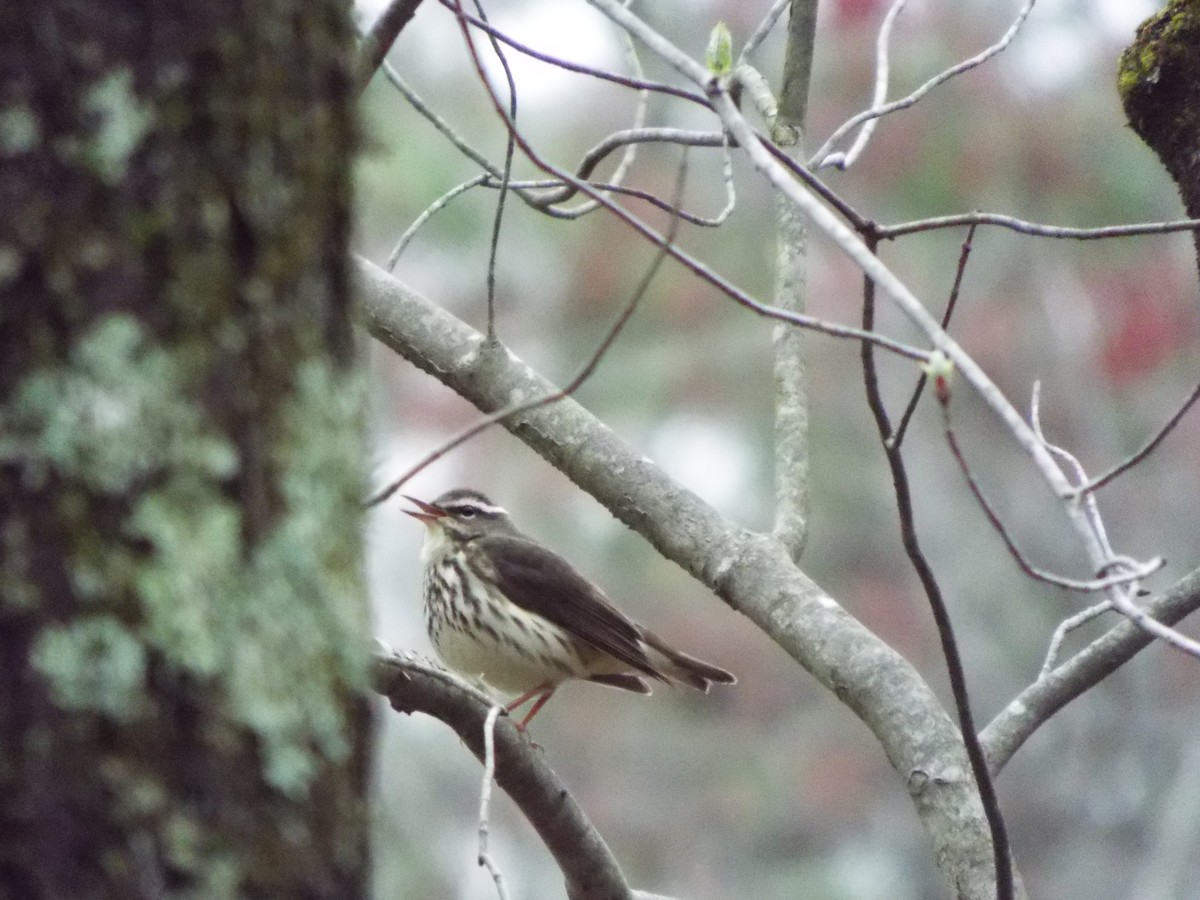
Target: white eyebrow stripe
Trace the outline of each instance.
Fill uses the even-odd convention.
[[[479,512],[481,514],[491,516],[503,516],[507,515],[507,511],[503,508],[499,506],[482,502],[475,500],[459,500],[447,504],[444,508],[453,513],[468,510]]]

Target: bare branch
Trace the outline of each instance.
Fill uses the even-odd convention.
[[[982,747],[977,736],[962,657],[942,591],[932,567],[920,544],[915,522],[910,484],[899,443],[893,440],[893,431],[880,389],[874,351],[870,345],[862,344],[861,359],[868,404],[874,419],[891,474],[903,545],[912,567],[922,585],[936,628],[952,692],[960,730],[992,836],[997,900],[1012,900],[1014,889],[1014,877],[1007,829]],[[864,276],[863,329],[872,330],[874,326],[876,285]],[[939,399],[949,394],[939,390]]]
[[[477,183],[489,187],[499,187],[504,181],[503,172],[476,149],[418,95],[386,60],[382,67],[389,81],[415,110],[426,119],[464,155],[485,170],[487,176],[479,176],[453,190],[441,198],[408,228],[389,258],[389,268],[394,267],[395,261],[415,232],[431,215],[464,190]],[[619,146],[643,141],[668,142],[688,146],[724,146],[724,135],[719,132],[704,133],[654,128],[620,132],[600,144],[586,155],[579,168],[589,174],[603,157]],[[594,210],[596,204],[585,204],[572,209],[559,209],[555,206],[579,192],[574,181],[557,178],[548,182],[516,182],[509,185],[527,205],[555,218],[574,219]],[[668,203],[644,191],[625,187],[613,182],[589,183],[595,190],[632,196],[645,200],[666,211],[672,212]],[[685,221],[705,227],[712,227],[722,221],[724,213],[715,218],[705,218],[680,209],[679,214]],[[534,194],[531,189],[552,188],[552,194]],[[731,177],[727,176],[727,184],[731,183]]]
[[[1109,553],[1105,561],[1105,570],[1117,566],[1117,571],[1088,580],[1074,579],[1048,572],[1031,564],[1018,547],[994,508],[976,481],[961,451],[951,420],[947,395],[939,398],[943,418],[944,434],[950,450],[973,496],[993,528],[1002,539],[1009,553],[1024,573],[1030,578],[1073,591],[1090,592],[1104,591],[1116,587],[1127,587],[1161,568],[1166,562],[1158,556],[1144,563],[1120,560],[1113,557],[1101,528],[1097,536]]]
[[[603,357],[612,346],[643,298],[675,238],[678,222],[676,217],[672,222],[665,244],[660,250],[628,301],[593,353],[575,376],[561,389],[557,389],[531,400],[520,400],[486,416],[471,425],[433,451],[366,502],[365,506],[369,508],[385,501],[393,495],[410,479],[439,458],[492,425],[514,415],[534,410],[566,398],[575,392],[593,373]],[[680,167],[674,204],[677,209],[681,201],[686,175],[686,157]],[[493,342],[489,336],[488,345],[493,346]]]
[[[566,60],[534,49],[517,41],[491,25],[461,10],[454,0],[440,0],[441,4],[468,23],[523,54],[564,70],[586,75],[636,90],[643,90],[675,97],[701,105],[706,105],[706,99],[702,94],[678,88],[664,83],[629,77]]]
[[[488,870],[496,887],[500,900],[508,900],[508,895],[499,866],[491,856],[488,848],[489,812],[492,785],[496,770],[495,755],[495,727],[498,716],[506,711],[501,705],[492,705],[487,714],[484,724],[484,770],[482,778],[478,823],[478,864]]]
[[[807,541],[809,511],[809,409],[806,336],[802,330],[780,323],[773,332],[773,363],[775,412],[774,445],[776,512],[773,532],[796,561],[800,559]],[[802,141],[810,80],[816,16],[798,14],[796,10],[789,22],[784,68],[789,72],[775,117],[769,122],[773,132],[785,132],[793,138],[791,150],[796,154],[803,153]],[[808,254],[806,222],[798,209],[782,197],[776,201],[776,264],[774,298],[777,307],[803,313],[806,308]]]
[[[1115,610],[1123,615],[1136,625],[1155,637],[1196,659],[1200,659],[1200,642],[1192,639],[1156,619],[1143,607],[1138,606],[1133,599],[1134,592],[1119,588],[1110,592],[1110,598]]]
[[[536,830],[564,874],[570,900],[608,900],[633,896],[610,850],[556,774],[545,763],[542,755],[506,716],[494,726],[496,783],[510,796]],[[416,657],[394,653],[378,655],[375,664],[375,687],[399,713],[421,712],[434,716],[452,728],[476,757],[485,762],[484,727],[494,705],[490,698],[447,671],[421,663]]]
[[[436,213],[445,207],[456,198],[467,191],[485,183],[491,176],[487,174],[480,174],[445,193],[423,211],[410,225],[401,236],[397,243],[388,257],[386,267],[389,272],[394,271],[400,257],[418,230]]]
[[[614,0],[587,0],[591,5],[622,26],[679,72],[707,90],[712,108],[757,169],[779,193],[788,198],[896,303],[902,313],[927,336],[935,348],[944,354],[999,418],[1028,455],[1057,498],[1068,499],[1074,489],[1042,441],[973,358],[946,333],[917,298],[844,223],[801,186],[777,160],[774,152],[757,137],[723,86],[721,81]],[[1087,516],[1078,505],[1067,501],[1062,507],[1097,571],[1103,569],[1109,556],[1097,539]],[[1122,588],[1113,588],[1110,593],[1115,604]]]
[[[653,127],[649,128],[638,127],[613,133],[587,152],[574,172],[575,177],[582,181],[588,180],[599,164],[616,149],[625,146],[634,146],[641,143],[673,143],[681,146],[722,147],[726,143],[723,132],[700,132],[674,128]],[[579,191],[574,185],[567,183],[556,193],[548,193],[538,198],[533,206],[542,207],[560,204],[576,195]],[[612,183],[619,186],[619,179],[614,178]]]
[[[863,626],[793,565],[784,549],[773,539],[741,530],[691,493],[674,484],[658,467],[570,399],[505,420],[504,426],[606,506],[613,514],[750,619],[854,711],[876,735],[900,777],[905,780],[948,879],[958,885],[964,898],[988,897],[994,882],[991,846],[960,735],[931,690],[906,660]],[[510,354],[483,354],[483,336],[376,267],[357,262],[359,317],[374,336],[485,411],[503,407],[515,396],[537,396],[554,388]]]
[[[1173,429],[1200,397],[1200,384],[1198,384],[1180,407],[1144,446],[1105,474],[1083,484],[1076,490],[1079,495],[1091,493],[1107,485],[1120,475],[1150,455]]]
[[[1030,236],[1087,241],[1135,236],[1166,234],[1200,229],[1200,219],[1193,219],[1084,228],[1057,226],[1031,222],[1007,215],[981,212],[973,212],[925,219],[889,226],[879,226],[877,233],[880,238],[890,240],[911,234],[970,225],[987,225],[1001,227]]]
[[[941,321],[942,330],[947,330],[957,304],[962,282],[973,245],[976,226],[972,224],[960,249],[960,255],[953,284]],[[928,379],[927,373],[922,370],[909,402],[894,433],[889,438],[886,446],[900,446]]]
[[[854,116],[837,129],[811,159],[809,165],[815,170],[830,164],[844,169],[847,163],[842,154],[832,154],[832,148],[851,130],[865,122],[912,106],[933,89],[954,77],[978,66],[1007,48],[1018,32],[1034,6],[1035,0],[1025,0],[1013,23],[997,42],[980,53],[949,68],[926,82],[904,98],[866,110]],[[903,6],[903,0],[898,3]]]
[[[1113,673],[1154,640],[1151,634],[1130,620],[1115,626],[1103,636],[1028,687],[1009,703],[981,733],[981,739],[987,753],[991,771],[996,774],[1003,768],[1028,737],[1060,709]],[[1162,594],[1151,599],[1145,606],[1144,613],[1165,626],[1173,625],[1200,608],[1200,568],[1190,573]]]
[[[399,34],[412,18],[422,0],[393,0],[379,16],[364,39],[360,48],[357,69],[357,83],[360,94],[365,89],[381,65]]]
[[[1046,438],[1041,424],[1040,409],[1041,381],[1035,381],[1031,395],[1030,412],[1030,424],[1035,434],[1050,453],[1062,460],[1074,474],[1077,484],[1087,483],[1086,471],[1075,455],[1058,445],[1051,442]],[[1091,529],[1102,556],[1102,562],[1097,571],[1101,574],[1108,571],[1115,565],[1122,565],[1116,561],[1116,555],[1110,543],[1099,507],[1094,495],[1086,495],[1080,505],[1084,517]]]
[[[1062,643],[1069,632],[1081,626],[1112,609],[1112,603],[1106,600],[1082,611],[1066,619],[1058,625],[1052,635],[1044,662],[1038,677],[1043,678],[1058,665],[1058,656]]]
[[[876,76],[871,109],[881,108],[886,100],[890,70],[889,51],[891,35],[894,24],[900,13],[907,4],[907,0],[895,0],[885,16],[876,40]],[[854,164],[865,149],[880,120],[878,116],[866,119],[849,150],[843,153],[818,154],[815,159],[821,160],[816,169],[829,165],[845,170]],[[836,144],[835,137],[831,137],[822,149],[831,148]]]
[[[576,186],[578,190],[595,200],[655,245],[666,248],[669,254],[693,272],[739,304],[761,315],[820,331],[835,336],[865,340],[914,360],[926,360],[929,354],[881,335],[866,333],[860,330],[762,304],[713,271],[704,263],[673,246],[667,246],[664,238],[639,218],[613,202],[596,189],[543,159],[515,128],[482,73],[482,66],[464,23],[463,28],[468,40],[468,46],[481,79],[492,100],[494,109],[509,129],[520,148],[535,165],[566,183]],[[762,149],[757,138],[738,113],[739,128],[750,137],[756,148]],[[604,13],[616,9],[628,15],[620,5],[607,6],[610,0],[588,0],[594,5],[605,3]],[[649,30],[656,40],[670,46],[655,32]],[[696,65],[680,53],[689,66]],[[471,18],[462,13],[460,18],[465,21]],[[808,194],[803,194],[807,201],[814,202]],[[453,5],[456,0],[442,0]],[[839,221],[838,227],[848,234]],[[762,150],[769,160],[769,151]],[[788,177],[780,170],[780,177]]]
[[[487,335],[490,343],[498,341],[495,325],[495,273],[504,212],[511,178],[515,151],[514,132],[510,131],[506,137],[504,157],[489,249],[486,282]],[[489,35],[489,43],[504,72],[509,98],[507,114],[510,121],[516,123],[518,112],[518,93],[511,67],[497,39]],[[487,18],[480,0],[474,0],[480,19],[486,24]]]
[[[737,61],[734,66],[735,69],[744,64],[748,64],[748,58],[768,36],[775,26],[785,10],[792,4],[792,0],[775,0],[769,11],[747,40],[740,53]]]

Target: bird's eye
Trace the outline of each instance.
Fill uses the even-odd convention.
[[[458,514],[459,518],[467,520],[475,518],[477,514],[477,510],[472,507],[464,507],[459,510]]]

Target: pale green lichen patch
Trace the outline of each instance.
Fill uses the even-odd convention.
[[[16,247],[5,243],[0,243],[0,287],[4,287],[20,273],[24,257],[23,252]]]
[[[302,363],[297,376],[295,395],[285,404],[282,433],[275,452],[287,461],[282,486],[288,512],[268,540],[261,545],[242,589],[255,599],[244,607],[242,623],[261,639],[236,644],[239,660],[232,669],[239,674],[232,685],[234,706],[263,740],[268,779],[278,788],[292,794],[305,790],[321,757],[340,759],[348,752],[345,689],[365,689],[368,679],[369,626],[360,578],[361,482],[347,474],[359,472],[361,387],[356,377],[333,371],[325,360]]]
[[[155,548],[150,561],[139,570],[138,591],[146,612],[146,638],[178,665],[207,676],[223,675],[230,716],[251,729],[258,739],[268,780],[282,792],[303,795],[324,759],[342,759],[349,748],[345,689],[362,689],[368,681],[368,630],[358,562],[360,485],[345,473],[359,471],[358,389],[348,387],[349,379],[316,362],[303,365],[296,395],[285,403],[283,434],[275,449],[283,461],[285,509],[270,536],[256,546],[249,561],[241,557],[237,511],[214,493],[179,494],[181,485],[141,501],[134,516],[135,533]]]
[[[5,604],[14,609],[34,609],[38,603],[39,595],[30,578],[29,563],[32,557],[32,544],[26,523],[19,519],[11,518],[0,531],[0,582],[3,586]]]
[[[64,709],[97,712],[119,720],[134,720],[142,708],[141,700],[147,659],[144,646],[122,623],[109,616],[84,617],[65,626],[48,628],[42,631],[31,653],[32,663],[49,685],[56,703]]]
[[[0,415],[0,458],[21,458],[27,478],[45,477],[51,469],[79,483],[112,494],[128,489],[137,480],[167,469],[185,468],[205,476],[227,477],[236,464],[228,443],[205,431],[192,403],[182,402],[184,376],[175,355],[149,346],[137,321],[121,314],[101,318],[77,345],[68,364],[44,369],[30,376],[15,390],[15,400]]]
[[[23,104],[19,104],[0,109],[0,155],[15,156],[27,153],[37,148],[41,140],[41,130],[37,117],[29,107]]]
[[[281,401],[269,430],[282,501],[267,535],[247,547],[239,505],[229,489],[238,458],[196,397],[185,349],[155,345],[135,320],[116,314],[97,321],[66,363],[28,377],[0,418],[0,456],[18,459],[35,484],[52,476],[75,487],[60,494],[64,508],[78,502],[81,528],[68,573],[77,597],[96,604],[95,614],[42,634],[35,660],[58,702],[127,720],[142,710],[146,661],[152,653],[171,670],[190,673],[209,685],[232,727],[253,733],[270,783],[290,796],[303,796],[326,760],[344,758],[354,731],[348,695],[367,689],[370,630],[360,571],[360,414],[363,391],[358,378],[319,358],[299,364],[288,399]],[[100,540],[87,520],[86,494],[109,495],[128,505],[116,522],[122,541]],[[21,534],[0,535],[6,546],[21,549]],[[101,614],[102,609],[120,609],[120,618]]]
[[[230,646],[238,640],[242,614],[236,574],[241,564],[239,544],[240,520],[236,509],[203,483],[178,483],[143,498],[132,513],[129,534],[142,539],[153,549],[137,569],[135,584],[144,617],[143,633],[148,642],[163,651],[174,666],[201,676],[216,676],[229,664]],[[246,635],[246,641],[257,640],[257,635]]]
[[[172,868],[192,875],[197,880],[186,896],[226,900],[244,896],[242,885],[244,861],[238,852],[247,848],[219,848],[212,845],[208,828],[189,812],[178,809],[170,814],[163,831],[163,850]]]
[[[125,176],[130,159],[150,129],[153,119],[152,110],[140,100],[134,90],[132,72],[125,69],[110,72],[90,89],[85,97],[85,109],[97,117],[98,124],[85,148],[85,158],[91,168],[109,184],[116,184]]]

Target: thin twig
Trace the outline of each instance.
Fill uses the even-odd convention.
[[[383,70],[388,79],[414,109],[428,121],[462,153],[498,180],[501,176],[501,171],[496,167],[481,153],[473,147],[455,131],[453,127],[425,102],[407,83],[391,64],[384,60]]]
[[[613,184],[621,186],[635,162],[638,147],[636,142],[631,142],[626,147],[617,166],[609,180]],[[644,129],[649,104],[650,91],[643,88],[636,91],[637,99],[633,119],[633,131]],[[626,56],[636,77],[641,78],[644,74],[637,49],[631,36],[622,30],[620,34]],[[600,208],[600,203],[589,200],[573,208],[562,210],[570,218],[576,218]]]
[[[1188,637],[1175,629],[1158,621],[1148,614],[1146,610],[1134,603],[1132,599],[1133,591],[1115,589],[1110,594],[1114,608],[1146,632],[1194,658],[1200,659],[1200,642]]]
[[[867,341],[913,360],[926,361],[929,354],[882,335],[871,333],[763,304],[742,291],[695,258],[673,246],[665,246],[666,252],[703,280],[708,282],[734,301],[760,315],[819,331],[833,336]],[[523,153],[539,168],[568,183],[575,184],[581,192],[601,202],[604,207],[657,246],[664,247],[664,238],[633,214],[605,197],[598,191],[542,158],[507,119],[502,106],[488,83],[466,23],[471,18],[459,9],[460,25],[479,76],[492,99],[493,108],[513,134]],[[616,10],[625,12],[621,6],[606,3],[600,8],[609,16]],[[455,9],[458,0],[441,0]],[[588,0],[597,6],[601,0]],[[751,130],[750,137],[759,146]]]
[[[1172,628],[1156,621],[1134,602],[1138,578],[1111,587],[1109,591],[1109,599],[1116,610],[1149,632],[1189,655],[1200,658],[1200,643],[1189,638]],[[1094,494],[1084,494],[1083,513],[1092,530],[1096,543],[1105,555],[1104,571],[1119,570],[1138,571],[1130,559],[1114,555],[1107,536]],[[1086,483],[1087,479],[1082,466],[1075,457],[1062,448],[1049,443],[1042,434],[1038,412],[1040,389],[1040,384],[1035,384],[1032,405],[1032,428],[1048,450],[1067,461],[1074,469],[1079,483]],[[1162,563],[1161,557],[1146,564]]]
[[[793,175],[833,209],[859,234],[874,239],[878,239],[878,228],[875,223],[859,213],[846,201],[837,194],[802,163],[794,159],[783,149],[761,135],[756,135],[761,142],[762,148]]]
[[[808,165],[815,170],[830,164],[845,169],[843,154],[833,154],[832,149],[846,134],[863,123],[912,106],[933,89],[952,78],[981,64],[1006,49],[1014,38],[1033,8],[1035,0],[1025,0],[1013,23],[997,42],[980,53],[949,68],[930,79],[904,98],[863,111],[852,117],[835,131],[811,159]]]
[[[1062,622],[1055,628],[1048,646],[1046,656],[1038,677],[1043,678],[1058,665],[1058,655],[1062,644],[1067,634],[1108,611],[1113,610],[1111,601],[1106,600],[1073,615]]]
[[[400,257],[418,230],[437,212],[444,208],[458,196],[475,187],[485,184],[491,176],[486,173],[482,173],[457,186],[441,196],[423,211],[410,225],[401,236],[388,257],[385,268],[390,272],[394,271]]]
[[[1011,556],[1025,574],[1033,579],[1069,590],[1081,592],[1096,592],[1133,584],[1161,568],[1166,563],[1162,557],[1156,557],[1144,563],[1138,564],[1131,560],[1120,560],[1109,555],[1105,566],[1119,566],[1118,570],[1092,579],[1074,579],[1045,571],[1033,565],[1020,550],[997,512],[976,481],[962,453],[951,421],[948,392],[938,397],[943,420],[944,435],[952,455],[961,471],[969,489],[995,531],[1000,536]]]
[[[1146,444],[1127,459],[1106,473],[1081,485],[1077,490],[1077,495],[1089,494],[1107,485],[1120,475],[1149,456],[1173,429],[1200,397],[1200,384],[1197,384],[1183,404]]]
[[[1058,239],[1095,240],[1134,236],[1163,234],[1200,229],[1200,219],[1189,219],[1164,222],[1140,223],[1088,228],[1055,226],[1031,222],[1007,215],[981,212],[973,212],[919,220],[888,226],[879,226],[878,235],[881,239],[891,240],[910,234],[966,225],[979,225],[1003,227],[1022,234]]]
[[[534,59],[562,69],[617,84],[625,87],[673,96],[701,105],[708,104],[703,94],[675,87],[664,83],[619,75],[605,70],[598,69],[560,58],[534,49],[515,40],[503,32],[458,8],[457,0],[438,0],[457,16],[515,50]]]
[[[748,58],[766,38],[774,28],[783,13],[791,4],[791,0],[776,0],[764,18],[748,38],[740,53],[734,69],[748,63]]]
[[[1086,471],[1076,456],[1060,446],[1049,441],[1044,433],[1040,417],[1040,405],[1041,381],[1034,381],[1031,397],[1030,412],[1030,425],[1036,437],[1049,452],[1064,462],[1073,471],[1077,485],[1088,482]],[[1107,536],[1107,532],[1095,495],[1085,495],[1082,504],[1082,512],[1091,529],[1103,561],[1097,570],[1102,573],[1108,570],[1116,561],[1116,555]]]
[[[391,64],[384,60],[383,70],[389,81],[418,113],[425,118],[464,155],[486,171],[489,179],[483,186],[498,187],[503,183],[503,173],[460,135],[409,86]],[[590,203],[562,210],[556,206],[580,191],[571,180],[555,179],[548,182],[527,181],[509,182],[509,186],[528,206],[556,219],[573,220],[594,210],[597,205]],[[697,146],[723,146],[726,137],[720,132],[707,133],[655,128],[616,133],[628,136],[630,141],[667,142]],[[588,182],[594,189],[608,193],[619,193],[645,200],[666,211],[671,212],[666,202],[646,191],[624,187],[617,182]],[[705,227],[716,227],[722,220],[681,211],[680,215],[685,221]],[[606,141],[591,150],[580,167],[590,164],[593,168],[600,159],[594,156],[603,147],[606,154],[620,144],[620,140],[605,148]],[[539,188],[553,188],[553,194],[536,194],[529,191]],[[620,164],[614,177],[622,171]]]
[[[576,178],[586,181],[604,159],[616,149],[626,146],[634,146],[640,143],[671,143],[679,145],[719,147],[725,145],[726,137],[723,132],[716,131],[702,132],[674,128],[654,127],[635,127],[610,134],[594,147],[586,152],[574,172]],[[542,195],[534,205],[542,207],[560,204],[570,199],[580,191],[571,184],[565,184],[559,191]],[[619,184],[620,180],[615,173],[611,183]],[[592,208],[597,208],[593,201]]]
[[[973,241],[976,225],[972,224],[962,245],[954,280],[943,316],[940,323],[943,330],[947,330],[954,311],[956,307],[967,262],[973,247]],[[922,370],[909,402],[891,439],[891,443],[896,446],[902,445],[905,434],[928,379],[927,374]]]
[[[1153,635],[1127,620],[1112,627],[1102,636],[1023,690],[983,730],[982,737],[993,773],[998,773],[1027,739],[1067,703],[1087,692],[1106,677],[1126,664],[1133,656],[1153,642]],[[1194,570],[1160,595],[1147,601],[1146,614],[1166,625],[1176,624],[1200,607],[1200,570]]]
[[[920,545],[916,529],[911,491],[901,449],[890,441],[893,431],[880,389],[874,349],[864,343],[861,349],[861,359],[868,404],[874,418],[892,477],[904,549],[922,585],[934,620],[947,670],[961,735],[992,838],[997,900],[1013,900],[1013,876],[1007,830],[983,749],[976,732],[963,663],[956,640],[950,615],[934,572]],[[863,328],[871,331],[874,326],[876,285],[869,277],[864,277]]]
[[[489,244],[489,255],[486,282],[487,338],[489,343],[495,343],[497,339],[495,327],[495,274],[501,229],[514,157],[515,146],[511,130],[506,137],[506,144],[491,238]],[[504,72],[509,94],[508,118],[516,123],[518,111],[518,96],[514,77],[508,61],[496,38],[489,35],[490,44]],[[480,0],[474,0],[481,21],[487,25],[487,17]]]
[[[762,316],[817,331],[835,337],[869,341],[896,354],[919,361],[927,359],[927,353],[882,335],[865,333],[858,329],[781,309],[760,302],[741,290],[694,257],[672,246],[668,248],[669,254],[696,275],[742,306]],[[495,109],[515,137],[517,144],[532,162],[561,181],[573,185],[631,226],[640,234],[660,247],[664,238],[638,218],[599,193],[606,188],[595,188],[542,159],[520,135],[509,121],[485,77],[469,34],[463,25],[463,30],[480,78],[489,92]],[[465,153],[498,178],[499,174],[484,158],[458,137],[448,125],[420,100],[385,63],[385,71],[405,96]],[[767,152],[778,153],[783,162],[801,178],[811,183],[812,176],[785,155],[784,151],[766,142]],[[817,182],[813,187],[854,221],[864,221]],[[460,23],[482,24],[457,7]],[[454,10],[454,0],[441,0]],[[552,208],[546,212],[556,215]]]
[[[886,100],[890,70],[889,49],[891,36],[894,25],[900,13],[907,4],[907,0],[896,0],[885,16],[876,41],[876,77],[871,106],[875,108],[882,107]],[[850,150],[840,154],[831,154],[823,159],[822,165],[834,165],[843,170],[847,169],[855,163],[868,144],[880,120],[878,116],[866,120],[856,136]]]
[[[436,460],[492,425],[510,417],[548,405],[570,396],[589,378],[613,344],[641,301],[666,257],[677,233],[679,220],[676,215],[671,221],[664,245],[660,247],[654,259],[626,304],[590,357],[566,386],[529,401],[515,403],[482,417],[426,456],[364,504],[368,509],[387,500],[414,476]],[[684,159],[680,166],[676,188],[676,208],[682,198],[687,169],[685,148]]]
[[[587,896],[631,900],[633,896],[614,856],[567,788],[511,720],[498,718],[494,727],[495,783],[506,792],[537,832],[566,877],[568,897],[589,889]],[[387,697],[393,709],[406,713],[418,712],[431,715],[450,727],[482,764],[486,760],[484,721],[496,704],[492,699],[457,675],[402,652],[382,653],[374,657],[373,689]]]
[[[489,872],[494,882],[500,900],[509,900],[500,869],[488,850],[489,812],[492,786],[496,768],[495,757],[494,729],[498,716],[505,712],[504,707],[499,705],[493,705],[489,710],[483,726],[485,755],[479,806],[478,829],[478,864]]]

